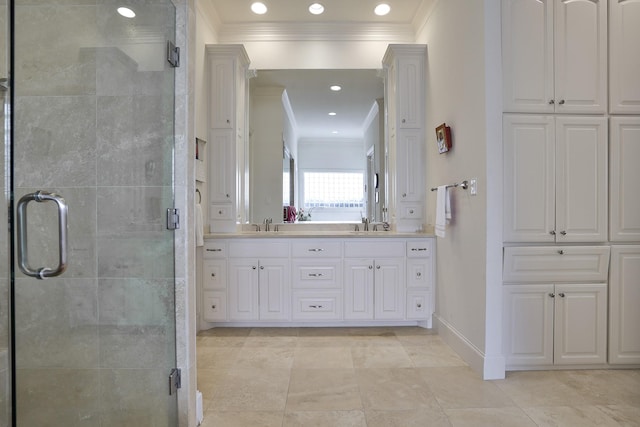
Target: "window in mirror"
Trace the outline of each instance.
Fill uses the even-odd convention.
[[[304,211],[309,218],[306,220],[329,220],[336,215],[340,215],[354,221],[359,221],[365,208],[364,177],[364,172],[303,172],[304,188],[302,196]],[[315,217],[309,214],[316,211]]]

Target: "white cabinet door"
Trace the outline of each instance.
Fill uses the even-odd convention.
[[[345,306],[344,311],[344,316],[345,320],[369,320],[374,318],[374,264],[372,259],[345,259],[344,264],[344,302]]]
[[[403,319],[405,316],[405,284],[404,275],[405,267],[403,259],[381,259],[375,261],[374,278],[374,315],[375,319]]]
[[[616,242],[640,241],[640,191],[638,191],[638,183],[640,183],[640,167],[638,167],[638,159],[640,159],[640,117],[612,117],[610,121],[611,125],[610,150],[610,187],[611,191],[610,200],[610,240]]]
[[[602,117],[551,116],[505,115],[503,120],[504,150],[504,220],[503,237],[506,242],[603,242],[607,239],[608,178],[607,173],[607,120]]]
[[[600,364],[606,363],[607,333],[607,284],[564,284],[555,286],[554,335],[554,364],[561,365]]]
[[[610,36],[609,82],[610,100],[610,112],[616,114],[640,114],[640,63],[640,56],[637,51],[640,44],[640,1],[609,0]]]
[[[421,202],[423,199],[424,183],[423,174],[424,150],[423,133],[421,130],[402,130],[398,132],[397,147],[398,164],[406,165],[396,171],[398,202]]]
[[[233,59],[228,57],[221,57],[211,53],[208,59],[209,81],[209,128],[227,128],[232,129],[235,124],[235,110],[236,106],[235,99],[236,98],[234,85],[235,65]]]
[[[607,0],[555,0],[554,55],[555,111],[562,113],[600,113],[606,111],[607,99]]]
[[[554,4],[553,0],[502,0],[502,27],[503,85],[503,106],[505,112],[553,112],[555,103],[554,99],[553,64],[553,12]]]
[[[504,112],[570,113],[600,113],[606,111],[607,31],[607,5],[605,0],[502,0],[503,74],[503,90]]]
[[[609,364],[640,364],[640,333],[638,329],[640,321],[640,246],[613,246],[611,250],[611,273],[609,287],[610,296],[609,303]]]
[[[397,117],[399,129],[407,128],[418,129],[423,127],[424,117],[423,113],[424,109],[424,63],[425,59],[423,55],[421,56],[408,56],[399,58],[397,64],[398,65],[397,72]]]
[[[554,285],[507,285],[503,287],[503,323],[504,327],[503,346],[503,351],[508,367],[543,365],[553,365],[553,339]]]
[[[554,126],[553,117],[547,116],[513,115],[505,115],[503,124],[504,144],[504,218],[503,239],[507,242],[554,242],[555,218],[555,159]]]
[[[572,117],[556,117],[556,242],[603,242],[607,240],[607,214],[608,210],[607,187],[607,119],[602,117]]]
[[[259,316],[258,275],[258,261],[254,259],[229,259],[228,306],[228,316],[230,321],[249,320],[257,320]]]
[[[260,320],[285,320],[289,319],[289,315],[291,302],[289,288],[289,264],[288,260],[273,259],[261,259],[259,262],[259,316]]]
[[[211,129],[209,133],[210,142],[208,144],[210,172],[209,189],[210,203],[232,203],[235,198],[235,140],[233,130],[221,130]]]

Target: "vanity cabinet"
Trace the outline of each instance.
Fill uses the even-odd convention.
[[[425,81],[426,45],[389,45],[382,62],[386,73],[385,91],[387,123],[386,136],[389,153],[388,169],[390,182],[390,221],[395,223],[398,231],[415,231],[421,229],[424,223],[425,197],[426,191],[424,165],[426,161],[425,112],[425,98],[426,94]]]
[[[290,267],[288,242],[277,241],[261,242],[238,242],[232,241],[229,245],[228,317],[230,321],[273,320],[280,321],[289,319],[290,291],[289,271]]]
[[[504,158],[504,223],[503,236],[505,242],[603,242],[607,240],[607,214],[608,210],[607,173],[607,119],[603,117],[549,116],[515,115],[505,114],[503,118]]]
[[[209,181],[209,223],[211,232],[234,232],[236,227],[238,188],[237,168],[238,160],[237,153],[242,152],[245,143],[247,82],[246,75],[249,64],[249,59],[242,45],[206,45],[206,73],[208,85],[208,134],[209,140],[208,149]]]
[[[431,328],[432,322],[432,314],[434,310],[433,286],[434,280],[433,256],[434,250],[432,240],[417,240],[407,242],[406,267],[407,300],[406,305],[407,318],[427,321],[427,327]]]
[[[502,0],[503,98],[504,112],[545,113],[605,113],[607,104],[607,0],[602,0]],[[636,52],[627,51],[631,61],[638,63]],[[637,80],[630,77],[626,81],[635,80],[631,84],[638,88]],[[611,27],[614,32],[619,31],[614,27],[619,22],[614,22]],[[623,9],[618,5],[613,10]],[[624,52],[625,46],[618,48]],[[628,49],[634,49],[630,43]]]
[[[610,112],[614,114],[640,114],[640,65],[640,55],[638,55],[638,44],[640,40],[640,3],[633,1],[609,0],[609,7],[610,46],[609,71]]]
[[[345,307],[344,318],[350,320],[389,319],[403,319],[405,311],[405,243],[398,241],[377,242],[369,241],[359,241],[355,242],[345,241],[344,280]]]
[[[610,315],[609,324],[609,363],[615,365],[640,364],[640,334],[638,330],[640,323],[640,270],[640,245],[634,245],[622,246],[616,245],[611,247],[611,265],[609,311]]]
[[[508,369],[523,369],[547,365],[598,365],[606,363],[607,335],[607,284],[610,248],[606,246],[539,246],[535,247],[505,247],[503,299],[503,351]]]

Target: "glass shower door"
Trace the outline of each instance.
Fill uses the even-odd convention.
[[[167,208],[173,208],[174,70],[167,60],[167,43],[175,38],[175,9],[170,0],[135,0],[131,2],[68,0],[56,2],[14,0],[14,22],[11,38],[14,60],[11,68],[12,168],[4,161],[5,178],[12,183],[13,210],[19,218],[11,224],[16,260],[0,280],[14,275],[10,284],[13,307],[13,370],[14,380],[12,412],[17,426],[148,426],[173,427],[177,425],[177,397],[169,391],[169,374],[175,366],[174,233],[167,229]],[[117,11],[126,5],[135,16],[126,18]],[[66,250],[66,266],[60,274],[55,274]],[[66,205],[67,226],[63,225],[61,204]],[[18,233],[20,223],[26,231]]]

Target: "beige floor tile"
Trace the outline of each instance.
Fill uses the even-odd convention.
[[[403,345],[407,347],[412,346],[423,346],[428,345],[434,341],[439,341],[437,342],[443,343],[442,339],[438,335],[428,334],[423,335],[397,335],[398,341]]]
[[[514,406],[513,401],[491,381],[485,381],[469,367],[438,367],[434,368],[420,368],[424,379],[442,407],[446,409],[459,408],[492,408]]]
[[[197,336],[216,336],[239,337],[247,337],[251,333],[253,328],[247,328],[225,327],[221,327],[217,328],[213,328],[206,330],[200,331]]]
[[[609,417],[617,422],[619,426],[628,427],[640,427],[640,407],[633,407],[618,405],[609,405],[607,406],[597,406],[597,408],[603,412]]]
[[[297,342],[297,347],[343,347],[347,348],[351,347],[353,339],[347,335],[339,336],[313,336],[299,336]]]
[[[406,368],[386,369],[379,368],[375,369],[357,369],[356,374],[364,408],[370,410],[390,411],[395,410],[406,410],[423,408],[436,409],[440,408],[435,398],[418,370],[414,368]]]
[[[559,371],[522,371],[520,372],[508,372],[505,380],[499,380],[492,382],[498,387],[510,396],[517,405],[521,407],[554,406],[568,406],[581,405],[586,403],[584,397],[574,389],[564,383],[559,379],[563,374]]]
[[[293,327],[266,327],[262,328],[252,328],[249,336],[252,337],[297,337],[299,334],[299,328]]]
[[[345,410],[359,410],[363,408],[354,369],[292,369],[286,408],[287,412],[308,411]]]
[[[424,328],[417,326],[405,326],[403,327],[394,327],[393,330],[396,336],[400,337],[405,336],[418,336],[437,335],[437,332],[434,328],[430,329]]]
[[[289,383],[290,369],[242,368],[236,367],[230,370],[219,386],[214,389],[210,410],[221,411],[284,411]]]
[[[209,347],[219,347],[223,348],[238,347],[243,347],[247,337],[219,336],[206,336],[198,336],[196,339],[196,344],[198,349]]]
[[[240,412],[228,411],[208,411],[204,416],[203,422],[199,427],[247,427],[251,426],[270,427],[281,427],[283,422],[284,413],[280,411],[274,412],[259,411],[255,412],[244,411]]]
[[[536,424],[520,408],[514,407],[508,408],[484,408],[462,409],[448,409],[444,411],[453,427],[536,427]]]
[[[350,347],[299,347],[295,349],[293,365],[293,369],[353,369],[353,362]]]
[[[289,412],[285,413],[283,427],[367,427],[364,412],[360,410],[354,410],[352,411],[319,411]]]
[[[434,339],[424,345],[406,345],[405,349],[412,361],[414,366],[419,367],[436,367],[459,366],[468,366],[451,348],[440,339]]]
[[[241,352],[241,347],[231,347],[227,348],[221,347],[199,347],[196,352],[197,366],[204,368],[204,367],[218,369],[230,369],[235,363]]]
[[[295,347],[284,348],[276,347],[245,347],[238,355],[235,363],[233,367],[239,369],[291,369],[294,355]]]
[[[267,347],[282,348],[294,348],[297,346],[298,338],[292,336],[272,337],[262,336],[256,335],[258,336],[251,336],[245,339],[244,347],[259,347],[263,348]]]
[[[575,426],[584,427],[610,427],[619,426],[619,424],[605,413],[594,406],[576,406],[572,407],[564,406],[555,406],[551,407],[545,407],[523,408],[523,409],[539,427],[555,427],[564,426],[571,427]]]
[[[614,404],[640,407],[640,376],[634,375],[634,371],[620,370],[577,370],[573,371],[564,371],[558,373],[558,379],[564,384],[574,390],[583,397],[588,404],[595,405],[605,405]]]
[[[402,410],[387,411],[367,410],[365,411],[367,423],[367,427],[451,427],[447,417],[442,410],[438,408],[430,409],[424,409]]]
[[[354,365],[357,368],[400,368],[413,367],[413,363],[405,350],[403,346],[356,346],[351,349]]]
[[[320,327],[306,327],[298,329],[298,337],[318,337],[349,336],[349,328],[342,328]]]

